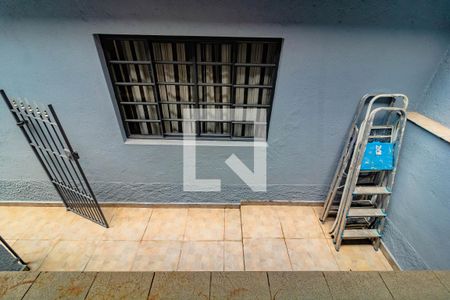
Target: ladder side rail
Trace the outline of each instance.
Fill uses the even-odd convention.
[[[347,166],[350,155],[353,151],[353,147],[355,138],[351,138],[344,149],[343,156],[340,161],[337,169],[333,178],[333,181],[330,187],[324,206],[320,220],[323,223],[328,216],[332,205],[340,185],[342,181],[343,175],[345,171],[346,166]],[[352,137],[357,134],[357,129],[353,127]]]
[[[386,186],[391,192],[393,187],[396,175],[399,160],[399,156],[402,144],[405,128],[406,128],[407,114],[405,110],[400,110],[396,111],[400,116],[400,125],[398,129],[400,132],[392,142],[395,142],[396,144],[394,152],[394,165],[393,169],[390,173],[386,179]],[[389,195],[384,195],[382,201],[381,206],[386,214],[389,204],[391,198],[391,194],[387,194]],[[379,222],[378,226],[378,230],[381,234],[384,230],[385,225],[386,221],[386,218],[382,218]],[[377,250],[379,249],[381,241],[380,238],[377,238],[374,243],[374,249]]]
[[[366,135],[366,140],[371,131],[366,134],[366,126],[367,120],[368,120],[374,103],[382,98],[391,97],[397,94],[378,94],[370,99],[366,112],[365,117],[361,123],[359,129],[357,141],[354,148],[351,162],[346,180],[344,189],[343,193],[341,197],[341,201],[337,215],[335,221],[332,226],[330,233],[334,235],[333,241],[335,242],[339,233],[339,225],[344,217],[343,213],[346,209],[345,208],[346,205],[342,202],[347,200],[349,191],[349,185],[353,180],[355,169],[355,163],[357,160],[358,154],[360,151],[361,144],[363,140],[363,136]],[[368,100],[368,98],[364,100]]]
[[[364,132],[361,137],[364,140],[359,144],[359,148],[355,159],[356,167],[353,171],[354,173],[351,179],[349,188],[345,198],[343,198],[344,200],[341,218],[340,219],[337,226],[335,230],[335,238],[334,236],[335,246],[336,250],[339,250],[342,242],[342,238],[343,232],[345,228],[347,216],[349,209],[350,209],[353,197],[353,192],[356,186],[359,174],[364,152],[368,142],[368,137],[372,128],[375,117],[379,112],[384,111],[398,111],[404,113],[404,109],[393,107],[383,107],[374,109],[370,114],[369,118],[365,127]],[[379,238],[377,238],[374,244],[376,246],[379,242]]]
[[[365,119],[361,125],[355,145],[352,156],[347,176],[345,183],[344,190],[341,196],[341,200],[338,212],[335,221],[332,226],[330,233],[334,234],[334,241],[336,240],[338,225],[344,216],[343,213],[345,209],[345,202],[348,196],[350,189],[350,184],[353,180],[354,175],[355,171],[355,165],[357,161],[359,154],[365,131],[362,131],[362,128],[365,128]]]
[[[398,112],[401,116],[400,115],[401,121],[400,125],[401,124],[399,129],[400,133],[397,137],[396,144],[394,152],[394,165],[393,169],[390,174],[387,184],[388,188],[392,191],[393,186],[395,181],[395,178],[399,161],[399,157],[403,141],[404,134],[406,126],[407,118],[407,112],[404,110],[398,110]],[[387,209],[387,207],[389,203],[389,196],[388,198],[385,205]]]
[[[370,98],[375,96],[377,94],[366,94],[359,100],[358,106],[356,110],[349,130],[346,139],[345,145],[342,151],[339,162],[334,175],[327,197],[325,201],[324,206],[321,217],[320,216],[320,221],[324,222],[326,218],[327,218],[339,185],[342,179],[342,175],[348,161],[345,159],[348,158],[348,152],[352,152],[351,151],[350,143],[354,135],[358,133],[356,124],[363,110],[363,108],[366,103]]]
[[[352,203],[353,197],[353,192],[355,189],[360,172],[360,169],[363,157],[368,141],[368,137],[372,128],[374,119],[377,113],[385,108],[376,108],[368,115],[368,119],[365,119],[364,123],[364,131],[360,132],[358,147],[353,160],[352,161],[351,170],[348,172],[353,174],[349,178],[348,184],[346,183],[347,192],[345,194],[345,198],[343,197],[341,214],[339,219],[336,219],[336,226],[334,236],[335,247],[337,251],[339,250],[342,242],[342,238],[343,232],[345,228],[347,219],[347,215]],[[372,103],[376,101],[377,97],[374,97],[371,102]]]
[[[376,96],[371,99],[368,105],[368,108],[366,112],[365,120],[367,120],[372,112],[372,107],[375,103],[376,102],[383,98],[401,98],[402,100],[402,107],[394,107],[406,110],[409,102],[409,100],[407,96],[403,94],[377,94]]]
[[[403,94],[399,94],[398,98],[402,98],[402,107],[399,108],[401,108],[405,111],[407,110],[409,102],[409,98],[405,95]],[[391,119],[392,115],[394,115],[397,113],[395,112],[391,112],[388,116],[388,118],[386,123],[388,123]],[[395,104],[395,100],[394,103],[392,104]],[[393,108],[393,105],[392,106]]]

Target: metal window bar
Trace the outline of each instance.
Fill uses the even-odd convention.
[[[79,157],[77,152],[73,151],[72,147],[63,129],[54,109],[51,105],[44,109],[21,102],[19,103],[14,100],[10,101],[3,90],[1,90],[1,95],[11,112],[21,130],[46,173],[62,200],[67,209],[107,228],[108,226],[107,222],[84,173],[78,161]]]
[[[135,123],[151,124],[160,123],[160,135],[153,132],[148,135],[167,137],[184,132],[183,131],[180,119],[182,105],[192,105],[198,109],[201,105],[207,106],[241,108],[243,114],[245,108],[267,108],[267,125],[269,125],[281,47],[281,39],[248,39],[163,37],[103,36],[102,34],[101,39],[111,78],[115,78],[112,66],[120,64],[141,65],[149,65],[151,81],[141,82],[125,82],[121,81],[113,82],[114,86],[151,86],[156,102],[134,101],[119,101],[119,92],[115,91],[121,111],[122,119],[128,136],[133,137],[147,135],[143,132],[132,132],[129,125]],[[113,41],[115,45],[124,41],[131,43],[136,41],[143,42],[146,55],[144,60],[135,53],[131,55],[121,57],[116,48],[117,55],[112,58],[103,44],[105,40]],[[197,55],[197,45],[219,45],[218,49],[222,49],[220,45],[231,44],[231,62],[223,61],[216,61],[217,57],[203,62]],[[199,82],[198,66],[231,66],[230,83],[225,83],[216,78],[211,82]],[[123,110],[125,105],[133,107],[132,111],[136,111],[140,105],[157,108],[157,120],[146,118],[128,118]],[[229,124],[229,138],[254,139],[250,134],[251,128],[244,126],[245,122],[223,121]],[[210,87],[214,89],[215,100],[211,102],[199,100],[198,87]],[[216,87],[230,87],[230,102],[217,102]],[[177,65],[183,65],[188,68],[192,67],[193,81],[181,81]],[[202,133],[200,120],[196,124],[197,137],[204,137],[222,135],[224,129],[223,124],[213,133]],[[159,80],[155,70],[157,65],[168,65],[173,67],[163,69],[164,74],[160,75],[166,80]],[[190,101],[179,101],[182,87],[188,89]],[[244,68],[244,82],[237,82],[236,68]],[[237,60],[238,45],[245,46],[246,56]],[[237,104],[236,99],[236,89],[243,90],[243,97]],[[154,51],[155,45],[159,46],[160,55],[156,59]],[[161,101],[160,87],[164,87],[165,101]],[[267,78],[265,68],[275,69]],[[257,94],[257,99],[252,99],[248,104],[249,94],[253,97]],[[184,46],[184,53],[178,49],[179,44]],[[263,93],[268,99],[267,103],[262,101]],[[239,124],[239,129],[236,134],[234,124]],[[255,76],[253,80],[249,81],[250,72]],[[185,60],[179,58],[179,54],[186,55]],[[270,127],[266,126],[266,139]],[[254,52],[259,46],[262,50]],[[167,81],[167,77],[174,80]],[[270,44],[275,46],[269,49]],[[270,56],[267,52],[271,49]],[[270,82],[265,81],[270,77]],[[209,55],[215,55],[211,51]],[[165,49],[170,52],[165,53]],[[258,55],[259,59],[253,55]],[[146,79],[141,77],[141,81]],[[138,113],[133,113],[138,117]]]

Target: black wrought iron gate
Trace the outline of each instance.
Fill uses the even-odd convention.
[[[14,117],[17,123],[43,168],[59,194],[67,209],[73,212],[105,227],[109,226],[85,175],[78,161],[79,157],[78,153],[73,150],[71,145],[52,106],[53,105],[43,106],[40,107],[19,101],[9,99],[4,91],[0,90],[1,95]]]

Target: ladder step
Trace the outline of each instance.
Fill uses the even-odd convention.
[[[377,229],[351,229],[349,230],[344,230],[343,235],[342,234],[343,239],[353,239],[372,238],[376,238],[381,237],[381,235]]]
[[[367,138],[374,139],[380,139],[391,138],[391,135],[371,135]]]
[[[386,130],[392,130],[393,128],[393,126],[391,125],[380,125],[378,126],[372,126],[371,130],[372,129],[379,130],[385,129]]]
[[[373,208],[350,208],[350,209],[347,215],[349,217],[385,217],[386,215],[383,209]]]
[[[356,186],[354,191],[353,194],[356,195],[387,195],[392,193],[385,187],[371,186],[370,186]]]

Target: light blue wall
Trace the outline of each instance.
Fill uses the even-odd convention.
[[[407,269],[427,268],[438,269],[450,269],[450,188],[449,184],[450,172],[450,144],[433,135],[412,123],[408,123],[397,176],[393,192],[388,215],[388,222],[383,240],[402,268]]]
[[[391,91],[405,93],[414,101],[418,101],[440,62],[450,40],[448,11],[450,4],[445,1],[417,1],[415,6],[409,0],[381,5],[376,1],[347,1],[337,4],[333,1],[179,1],[162,1],[38,1],[2,1],[0,12],[0,85],[9,95],[54,105],[76,150],[80,153],[83,167],[101,201],[229,202],[244,199],[280,199],[323,200],[336,165],[342,142],[359,98],[367,92]],[[124,144],[93,39],[94,33],[221,36],[280,37],[284,39],[268,141],[268,193],[252,193],[223,162],[233,152],[247,162],[252,160],[251,150],[214,147],[204,147],[198,155],[200,177],[222,178],[223,193],[183,193],[182,188],[182,149],[178,146],[140,146]],[[0,104],[0,200],[58,200],[44,174],[4,106]]]
[[[434,75],[431,79],[424,96],[424,100],[417,103],[415,110],[439,122],[448,127],[450,127],[450,47],[443,57],[441,62]]]
[[[385,237],[384,241],[402,268],[409,269],[425,268],[440,269],[450,269],[450,184],[450,144],[413,123],[408,123],[395,186],[393,191]],[[443,57],[439,66],[430,81],[421,101],[417,103],[413,109],[450,127],[450,79],[449,52],[447,51]]]

